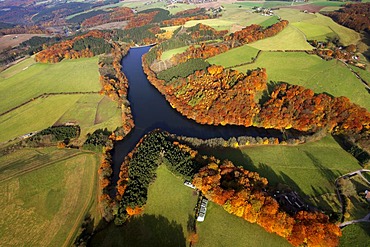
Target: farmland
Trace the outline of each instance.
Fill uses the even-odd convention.
[[[55,124],[64,124],[68,122],[73,122],[81,126],[81,133],[82,137],[98,128],[105,128],[114,129],[121,125],[121,112],[117,105],[117,103],[107,98],[96,93],[92,94],[85,94],[93,91],[98,92],[101,87],[98,77],[97,64],[97,57],[92,58],[75,60],[66,60],[57,64],[46,64],[34,63],[32,58],[26,60],[4,71],[0,75],[0,91],[3,96],[3,100],[0,106],[0,112],[3,113],[13,108],[18,107],[0,117],[0,127],[3,131],[0,132],[0,143],[24,134],[46,128]],[[56,93],[56,95],[47,95],[31,100],[34,98],[45,93]],[[76,94],[67,94],[70,92],[76,92]]]
[[[0,242],[5,246],[25,245],[34,246],[66,246],[71,244],[84,217],[90,210],[96,217],[95,207],[96,173],[98,158],[95,154],[72,150],[60,150],[53,148],[46,148],[42,149],[24,149],[11,154],[0,157],[1,195],[0,204],[2,211],[0,218]]]
[[[299,53],[299,52],[290,53],[286,52],[261,52],[261,53],[255,63],[235,68],[237,70],[244,72],[249,69],[253,69],[257,67],[261,67],[266,68],[269,81],[280,82],[286,82],[292,84],[300,85],[311,89],[316,93],[327,93],[336,97],[341,96],[346,96],[353,102],[362,106],[369,110],[370,108],[370,102],[368,99],[368,94],[365,88],[359,80],[340,62],[336,60],[326,61],[315,55],[309,55],[303,52]]]
[[[327,37],[332,37],[337,36],[343,45],[356,44],[360,39],[360,34],[350,29],[340,25],[336,23],[330,18],[325,16],[318,13],[314,14],[308,14],[292,9],[282,9],[276,12],[280,17],[288,21],[302,31],[306,35],[307,39],[315,39],[325,41]]]
[[[312,50],[313,47],[307,43],[307,42],[303,33],[292,25],[287,26],[283,31],[272,37],[261,40],[250,44],[250,46],[260,50],[266,51],[271,50]]]
[[[209,58],[207,61],[211,64],[221,64],[226,67],[230,67],[238,65],[242,63],[249,62],[253,60],[256,56],[258,52],[258,50],[250,46],[246,45],[240,47],[232,49],[225,53],[222,53],[213,57]]]
[[[40,34],[12,34],[8,35],[5,35],[1,37],[0,38],[0,51],[1,51],[7,48],[12,47],[18,46],[21,43],[32,38],[32,37],[37,36],[45,37],[48,35]]]
[[[0,106],[0,111],[1,113],[23,103],[24,102],[41,94],[46,93],[82,92],[99,91],[101,87],[99,81],[98,75],[97,57],[91,58],[84,58],[76,60],[65,60],[56,64],[47,64],[35,63],[28,67],[27,67],[8,78],[9,74],[6,70],[0,73],[0,92],[2,95],[2,103]],[[22,63],[19,67],[23,66]]]

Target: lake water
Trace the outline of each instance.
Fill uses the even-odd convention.
[[[218,126],[202,125],[183,116],[170,106],[170,105],[154,86],[151,85],[143,71],[141,63],[141,58],[151,47],[141,47],[139,48],[132,48],[122,61],[122,70],[128,79],[129,83],[128,100],[130,101],[132,113],[134,118],[135,127],[130,134],[126,136],[124,140],[117,142],[112,152],[113,164],[113,177],[112,181],[114,185],[118,179],[119,168],[124,158],[135,146],[141,138],[147,133],[155,129],[159,128],[174,134],[205,139],[220,137],[227,139],[234,137],[243,136],[278,137],[282,134],[277,131],[267,131],[261,128],[233,126]]]

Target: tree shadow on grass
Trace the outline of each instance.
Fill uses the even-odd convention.
[[[144,215],[135,216],[126,221],[124,225],[119,227],[112,224],[95,234],[89,242],[88,246],[107,246],[140,247],[157,247],[171,247],[173,246],[186,247],[186,240],[182,226],[173,221],[171,222],[166,218],[160,215],[154,215],[142,214]]]
[[[324,166],[319,159],[318,159],[312,154],[310,152],[304,151],[304,152],[307,156],[312,162],[313,164],[324,177],[333,185],[334,185],[336,178],[340,176],[341,175],[339,172],[335,172],[332,170]]]

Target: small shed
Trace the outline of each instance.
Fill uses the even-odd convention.
[[[370,201],[370,191],[366,190],[365,193],[365,198],[369,203]]]

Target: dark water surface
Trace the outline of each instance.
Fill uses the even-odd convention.
[[[128,79],[129,83],[128,99],[130,102],[135,124],[135,128],[131,132],[124,140],[117,142],[112,152],[113,160],[113,177],[112,181],[114,185],[118,179],[119,168],[124,158],[136,145],[142,136],[151,131],[157,128],[167,131],[174,134],[205,139],[220,137],[227,139],[231,137],[246,136],[275,137],[280,137],[281,133],[277,131],[267,131],[261,128],[232,126],[218,126],[202,125],[190,120],[183,116],[170,106],[170,105],[154,86],[151,85],[143,71],[141,63],[141,58],[151,47],[141,47],[139,48],[132,48],[122,61],[123,71]]]

